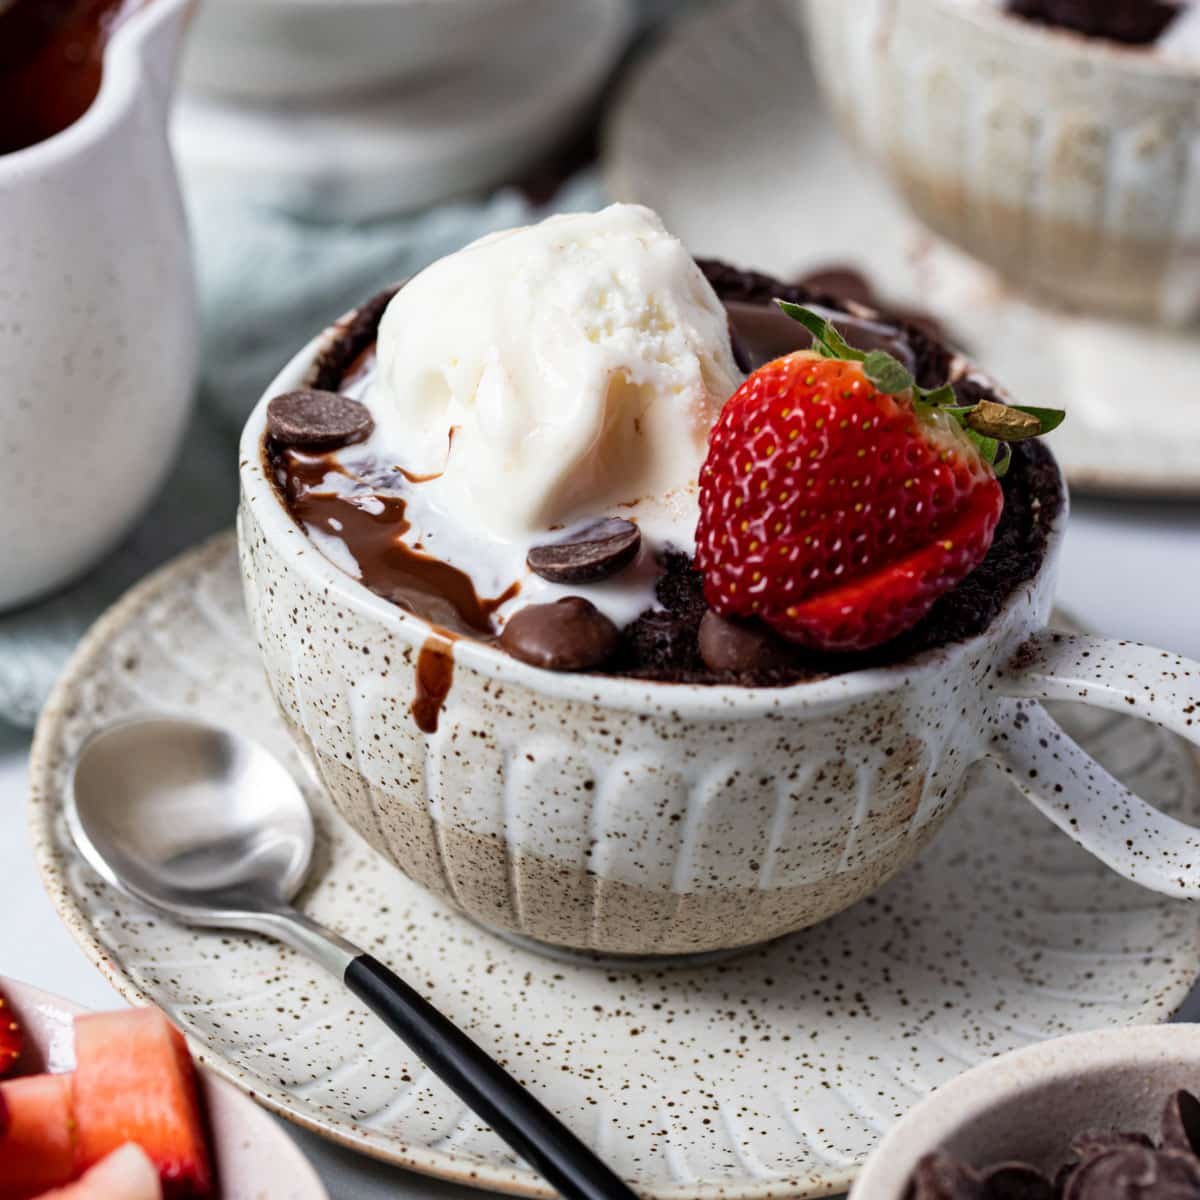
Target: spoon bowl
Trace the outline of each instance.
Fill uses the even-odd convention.
[[[75,764],[65,812],[72,836],[91,866],[111,884],[191,925],[238,924],[237,915],[287,903],[300,887],[311,861],[315,828],[305,798],[292,776],[274,756],[252,741],[227,730],[190,721],[154,717],[123,722],[97,732],[83,745]]]

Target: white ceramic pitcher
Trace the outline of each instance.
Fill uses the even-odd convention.
[[[103,556],[126,531],[166,476],[184,427],[196,366],[195,300],[185,220],[166,137],[166,121],[180,38],[192,0],[150,0],[115,30],[104,54],[101,90],[82,118],[45,141],[0,157],[0,609],[13,606],[62,584]]]

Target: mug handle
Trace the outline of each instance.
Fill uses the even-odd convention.
[[[992,687],[1004,697],[996,709],[993,735],[987,752],[1031,802],[1059,828],[1120,875],[1146,888],[1178,898],[1200,898],[1200,830],[1162,813],[1130,791],[1071,739],[1044,709],[1040,700],[1080,702],[1149,721],[1200,746],[1200,664],[1142,644],[1046,630],[1031,637],[996,675]]]

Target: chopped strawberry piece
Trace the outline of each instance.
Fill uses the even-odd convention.
[[[70,1182],[76,1174],[75,1123],[72,1107],[71,1077],[66,1075],[38,1075],[0,1082],[0,1098],[7,1116],[7,1126],[0,1140],[0,1200],[27,1200],[45,1190]]]
[[[0,991],[0,1078],[12,1073],[15,1069],[24,1047],[24,1033],[14,1014],[7,998]]]
[[[74,1100],[78,1123],[79,1165],[87,1169],[127,1142],[139,1144],[159,1171],[165,1194],[175,1200],[210,1196],[212,1189],[212,1171],[206,1145],[194,1067],[183,1038],[157,1009],[138,1010],[82,1016],[76,1019],[76,1070],[74,1076]]]
[[[89,1170],[77,1181],[67,1186],[44,1193],[38,1200],[162,1200],[162,1188],[158,1172],[146,1153],[138,1146],[130,1144],[115,1151]]]

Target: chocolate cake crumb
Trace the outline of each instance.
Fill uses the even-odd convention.
[[[655,591],[658,602],[666,609],[681,616],[698,625],[707,607],[703,594],[702,577],[698,572],[692,569],[690,556],[680,551],[668,551],[663,557],[664,573],[656,583]]]
[[[689,616],[663,609],[645,611],[622,631],[623,645],[622,662],[628,664],[622,673],[640,674],[646,665],[663,672],[679,671],[693,672],[702,669],[698,646],[698,621],[693,622]]]

